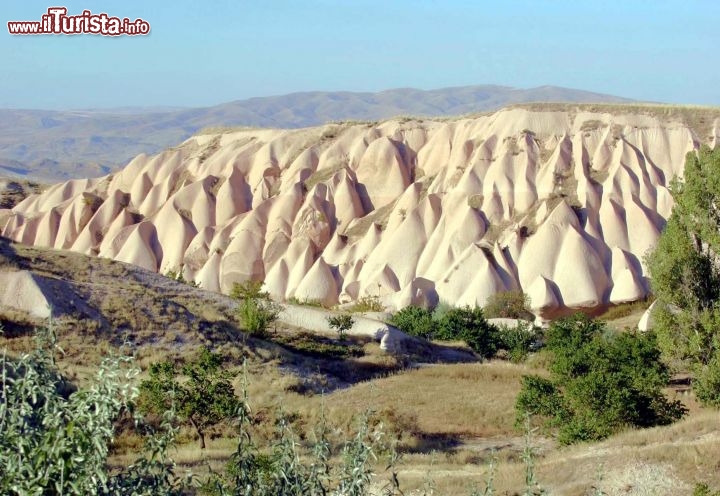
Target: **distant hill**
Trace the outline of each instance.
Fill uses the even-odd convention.
[[[435,117],[493,110],[515,103],[538,102],[592,102],[597,103],[630,102],[624,98],[578,90],[551,86],[523,89],[491,85],[478,85],[425,91],[411,88],[395,89],[373,93],[347,92],[308,92],[235,101],[211,107],[187,109],[139,108],[63,111],[0,109],[0,176],[47,181],[102,176],[142,152],[151,154],[178,143],[205,127],[226,126],[241,126],[287,128],[308,127],[339,120],[378,120],[400,115]]]

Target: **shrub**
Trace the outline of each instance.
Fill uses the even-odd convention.
[[[693,386],[697,397],[703,404],[717,408],[720,408],[720,356],[716,356],[709,364],[700,369],[693,383]]]
[[[538,414],[546,427],[559,427],[558,438],[564,444],[580,441],[601,439],[628,426],[645,427],[668,424],[682,417],[686,411],[679,401],[669,402],[661,392],[669,379],[669,372],[662,362],[655,338],[651,333],[612,333],[601,323],[579,314],[555,322],[546,333],[546,345],[552,356],[550,367],[553,377],[549,380],[534,376],[524,379],[516,404],[518,420],[528,413]]]
[[[337,331],[340,339],[345,339],[347,331],[351,329],[354,324],[354,320],[350,314],[341,314],[327,317],[327,319],[329,326]]]
[[[165,274],[165,276],[176,281],[187,284],[193,287],[199,287],[198,283],[191,280],[189,281],[184,278],[181,268],[176,271],[172,269],[168,270]]]
[[[537,327],[529,323],[518,322],[517,326],[511,327],[500,326],[499,331],[501,348],[507,350],[510,360],[516,363],[523,361],[538,342],[540,337]]]
[[[335,343],[332,339],[324,337],[308,332],[301,332],[292,334],[282,334],[273,338],[273,341],[295,352],[306,355],[317,357],[335,359],[353,357],[359,357],[364,355],[364,350],[361,345],[353,344],[352,345]]]
[[[305,306],[323,308],[327,307],[321,300],[307,299],[301,300],[295,296],[291,296],[287,301],[291,304],[301,306]]]
[[[437,320],[441,319],[444,315],[455,307],[446,301],[440,300],[436,307],[433,309],[432,314],[434,319]]]
[[[370,413],[363,415],[356,436],[344,443],[341,466],[335,467],[330,466],[331,444],[328,438],[329,429],[323,412],[315,433],[315,440],[310,447],[310,459],[300,456],[300,443],[293,432],[287,417],[281,414],[276,421],[276,436],[270,452],[260,451],[252,439],[252,420],[247,399],[247,381],[243,380],[243,401],[237,417],[239,434],[237,449],[231,456],[224,474],[214,473],[204,486],[207,493],[222,495],[229,494],[263,496],[286,494],[302,496],[325,494],[334,496],[361,495],[366,494],[373,475],[372,463],[375,459],[375,451],[383,437],[382,427],[371,428]]]
[[[262,290],[263,282],[261,281],[255,281],[249,280],[242,283],[234,283],[230,293],[230,297],[240,300],[254,299],[257,300],[269,300],[269,293]]]
[[[470,348],[485,358],[492,357],[501,346],[501,339],[498,328],[488,323],[484,317],[482,309],[476,307],[472,308],[468,306],[461,308],[449,307],[444,304],[440,311],[433,312],[419,307],[411,306],[405,308],[393,315],[389,322],[407,334],[424,338],[449,341],[458,340],[465,341]]]
[[[693,496],[720,496],[720,490],[714,490],[706,483],[699,483],[694,486]]]
[[[414,306],[408,306],[396,313],[389,319],[389,323],[393,325],[407,334],[430,340],[434,339],[437,333],[438,326],[433,317],[433,313],[423,308]]]
[[[113,422],[123,408],[134,395],[134,391],[125,383],[119,360],[108,360],[103,363],[94,383],[89,389],[64,395],[65,382],[55,368],[51,350],[47,341],[31,355],[22,357],[16,362],[2,360],[2,400],[0,404],[0,467],[0,494],[26,494],[37,493],[37,489],[58,494],[88,494],[97,492],[97,488],[107,488],[109,477],[105,464],[109,442],[113,436]]]
[[[520,319],[534,321],[535,317],[533,313],[529,310],[530,301],[528,296],[520,290],[516,291],[512,291],[498,292],[489,297],[484,308],[484,313],[487,318],[507,318]]]
[[[361,496],[366,495],[373,477],[372,464],[376,458],[373,447],[378,444],[383,435],[381,426],[374,430],[369,427],[369,412],[362,418],[356,435],[349,442],[345,443],[342,454],[343,461],[340,471],[336,494],[346,496]]]
[[[565,408],[562,394],[560,390],[553,381],[539,376],[529,375],[531,376],[523,376],[521,380],[521,390],[516,400],[516,408],[518,415],[516,421],[518,425],[525,418],[526,414],[531,412],[534,416],[542,418],[545,424],[550,427],[554,427],[568,418],[569,414]]]
[[[367,295],[357,299],[355,303],[348,309],[352,313],[375,312],[381,312],[385,310],[378,296],[371,295]]]
[[[239,306],[239,313],[242,324],[247,331],[253,336],[261,338],[267,336],[267,331],[269,326],[277,321],[281,310],[280,306],[268,300],[248,299],[244,299]]]
[[[436,339],[447,340],[463,340],[477,353],[484,358],[492,357],[500,347],[501,342],[498,328],[488,322],[484,317],[482,309],[478,307],[471,308],[467,306],[462,308],[454,308],[446,312],[437,322],[437,328]]]
[[[262,290],[263,282],[250,280],[242,283],[235,283],[229,295],[233,298],[241,300],[238,309],[241,322],[245,329],[253,336],[262,338],[267,336],[267,331],[269,326],[277,321],[282,310],[281,306],[273,302],[267,292]]]

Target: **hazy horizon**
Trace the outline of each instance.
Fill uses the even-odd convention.
[[[445,2],[399,0],[381,5],[366,1],[350,1],[338,4],[329,0],[277,1],[262,3],[221,2],[211,6],[189,0],[174,1],[173,8],[140,0],[82,2],[74,0],[63,3],[71,16],[85,11],[148,21],[152,29],[147,36],[43,35],[22,37],[5,32],[0,54],[5,63],[0,79],[0,107],[21,109],[102,109],[122,107],[206,107],[237,100],[310,91],[375,92],[398,88],[434,89],[485,84],[525,89],[550,85],[645,101],[720,106],[720,72],[710,66],[714,48],[720,41],[714,21],[720,17],[720,4],[708,0],[640,2],[519,1],[501,5],[456,0]],[[1,5],[4,21],[38,21],[52,4],[32,0]]]
[[[386,88],[375,91],[355,91],[339,89],[335,90],[315,90],[295,91],[287,93],[258,96],[253,96],[204,105],[187,106],[177,105],[115,105],[88,107],[61,107],[53,108],[47,107],[43,108],[37,107],[0,107],[4,110],[33,111],[82,112],[110,113],[117,114],[126,113],[130,114],[137,110],[141,113],[166,112],[209,108],[235,102],[242,102],[257,99],[268,99],[305,94],[361,94],[374,95],[405,90],[410,91],[421,91],[428,92],[487,86],[501,87],[521,91],[531,90],[544,87],[592,93],[621,98],[626,98],[622,95],[612,95],[579,88],[571,88],[553,85],[541,85],[531,88],[522,88],[505,85],[496,85],[479,83],[475,85],[466,85],[431,88],[404,87],[392,88]],[[628,103],[654,103],[663,104],[666,102],[653,102],[628,99]]]

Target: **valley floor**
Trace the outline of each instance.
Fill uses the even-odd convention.
[[[666,391],[670,397],[679,399],[689,408],[689,416],[671,426],[625,432],[600,443],[561,447],[543,432],[535,431],[528,441],[515,425],[514,405],[524,373],[546,374],[543,352],[532,354],[523,365],[501,360],[470,363],[443,363],[431,355],[404,357],[388,355],[372,340],[355,336],[342,340],[280,325],[265,340],[247,337],[240,329],[230,299],[120,263],[70,253],[7,245],[0,254],[3,270],[29,270],[39,276],[64,281],[71,293],[82,300],[83,312],[64,311],[54,322],[62,352],[58,354],[60,369],[73,381],[82,384],[94,371],[101,357],[119,350],[132,351],[144,377],[150,364],[163,359],[183,359],[205,344],[224,354],[231,369],[239,374],[233,384],[241,390],[243,362],[247,364],[248,393],[256,425],[253,434],[258,441],[273,439],[272,419],[282,410],[302,444],[312,439],[314,429],[325,416],[337,441],[352,434],[358,415],[370,410],[401,453],[396,469],[403,494],[469,494],[472,483],[484,485],[492,458],[498,459],[494,484],[497,494],[516,494],[523,489],[527,468],[521,457],[529,444],[534,450],[535,477],[548,494],[664,495],[691,494],[696,483],[705,482],[714,488],[720,485],[720,413],[700,407],[682,382]],[[207,450],[199,450],[192,430],[181,429],[178,448],[170,454],[182,467],[203,473],[209,466],[220,469],[237,445],[230,425],[222,425],[209,433]],[[12,356],[32,347],[32,328],[48,322],[5,309],[0,314],[6,333],[0,337],[0,348]],[[130,430],[122,430],[114,445],[110,463],[119,467],[133,462],[141,447],[141,439]],[[620,328],[636,324],[643,308],[632,308],[618,313],[610,325]],[[382,455],[376,465],[378,488],[390,476]],[[462,343],[444,345],[468,353]]]

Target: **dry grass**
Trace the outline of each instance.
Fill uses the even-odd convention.
[[[610,321],[629,316],[641,311],[645,311],[651,304],[653,300],[646,300],[623,303],[609,306],[605,311],[597,317],[606,321]]]
[[[498,494],[521,491],[524,467],[520,459],[523,440],[513,426],[514,416],[513,406],[521,375],[543,370],[542,356],[525,366],[496,361],[481,364],[437,365],[391,372],[386,376],[345,388],[323,396],[298,392],[298,385],[310,378],[299,375],[301,370],[308,375],[320,363],[309,358],[296,359],[292,367],[288,367],[287,351],[279,347],[246,349],[239,343],[226,343],[219,348],[227,355],[236,355],[231,361],[238,372],[238,359],[248,356],[249,392],[253,414],[257,422],[253,438],[261,443],[272,438],[272,419],[280,410],[293,418],[292,426],[302,439],[310,439],[322,407],[333,426],[336,445],[354,429],[353,417],[369,408],[375,411],[391,435],[399,435],[404,454],[399,467],[399,476],[405,495],[422,487],[429,470],[438,494],[468,494],[471,482],[481,483],[484,479],[491,450],[495,449],[500,460],[495,486]],[[571,495],[584,494],[597,482],[597,472],[602,474],[601,488],[608,494],[686,494],[695,482],[704,481],[717,486],[720,454],[720,414],[701,409],[694,404],[690,417],[672,426],[624,433],[598,444],[558,449],[546,439],[537,438],[532,442],[540,447],[537,469],[538,478],[551,494]],[[199,473],[207,470],[207,464],[219,470],[235,448],[234,434],[230,425],[218,427],[204,451],[199,450],[191,430],[184,427],[172,456],[184,467]],[[114,349],[107,343],[88,341],[81,336],[63,336],[73,349],[72,362],[90,363]],[[135,459],[141,439],[121,436],[111,461],[112,465],[123,465]],[[362,362],[377,364],[390,359],[373,344],[367,344],[366,355],[353,362],[341,360],[336,362],[357,370]],[[141,349],[142,360],[153,361],[168,358],[168,347],[147,345]],[[73,369],[76,375],[90,375],[94,368],[90,365]],[[382,458],[377,465],[378,478],[385,476]],[[183,345],[176,351],[177,355],[192,353]],[[235,384],[239,391],[242,377],[237,377]],[[18,338],[30,345],[30,337]],[[686,403],[693,403],[692,396],[685,398]]]
[[[522,440],[513,428],[515,395],[519,387],[519,377],[531,369],[503,362],[466,365],[438,365],[400,372],[326,395],[307,396],[293,391],[298,379],[295,375],[283,370],[278,359],[264,362],[254,362],[248,368],[249,393],[254,418],[262,422],[254,427],[253,438],[261,442],[273,438],[271,420],[280,410],[291,418],[293,428],[301,439],[311,439],[322,408],[334,429],[332,437],[336,446],[353,432],[357,415],[369,409],[374,411],[390,436],[399,435],[404,455],[400,466],[402,487],[406,491],[421,487],[427,470],[431,470],[440,494],[466,494],[470,480],[481,481],[490,449],[497,449],[505,466],[500,478],[510,488],[516,487],[522,476],[522,469],[517,463]],[[183,466],[201,472],[206,461],[215,469],[219,468],[236,447],[230,427],[217,429],[222,435],[210,440],[204,452],[199,451],[191,431],[183,429],[178,449],[171,454]],[[137,439],[127,439],[119,446],[111,461],[113,465],[125,464],[133,459],[134,454],[123,449],[137,450]],[[379,479],[386,476],[382,457],[375,468]],[[241,386],[239,376],[235,385]]]
[[[683,494],[697,482],[705,481],[716,486],[720,483],[720,435],[718,431],[720,416],[719,412],[701,411],[671,426],[631,431],[617,435],[604,442],[591,446],[583,445],[558,451],[547,458],[539,467],[540,476],[551,486],[557,488],[559,494],[575,494],[592,482],[589,476],[602,467],[610,494],[616,493],[620,486],[632,487],[627,494]],[[661,480],[666,487],[657,488],[659,492],[653,493],[651,488],[656,486],[652,479]]]
[[[584,132],[593,131],[600,129],[606,128],[607,124],[599,120],[592,119],[584,122],[581,127],[580,130]]]
[[[273,438],[272,420],[280,410],[292,418],[292,425],[301,439],[309,439],[323,409],[333,427],[336,445],[354,430],[354,417],[368,409],[374,410],[390,435],[398,436],[403,454],[399,475],[405,495],[422,486],[429,470],[439,494],[467,494],[470,483],[483,481],[491,451],[496,450],[500,459],[496,481],[497,495],[521,489],[524,469],[520,459],[523,440],[514,427],[514,405],[522,374],[542,373],[548,359],[542,352],[533,354],[524,366],[496,360],[481,364],[441,364],[410,368],[403,358],[386,355],[375,342],[354,343],[362,348],[362,356],[313,356],[270,342],[242,338],[232,320],[232,309],[202,291],[153,274],[151,280],[138,279],[137,268],[66,252],[56,252],[13,245],[2,254],[10,263],[33,270],[45,276],[64,279],[95,308],[101,309],[104,301],[111,309],[97,321],[70,314],[58,320],[59,338],[65,354],[60,357],[60,367],[69,378],[80,383],[93,374],[103,356],[115,352],[125,339],[133,342],[137,363],[146,369],[150,363],[189,356],[201,345],[209,345],[228,358],[228,365],[238,373],[243,359],[247,359],[250,401],[256,424],[254,437],[260,444]],[[534,439],[541,449],[537,465],[538,478],[552,494],[582,495],[598,482],[597,472],[602,472],[601,488],[608,494],[684,494],[698,481],[720,486],[720,414],[701,409],[691,394],[678,395],[691,410],[688,418],[672,426],[626,432],[601,443],[560,449],[543,437]],[[201,453],[191,430],[182,429],[178,449],[172,454],[183,466],[205,471],[204,460],[217,470],[236,447],[231,425],[221,425],[209,440],[209,448]],[[32,338],[28,331],[39,323],[11,312],[0,315],[1,320],[16,322],[15,334],[0,338],[1,345],[14,354],[32,348]],[[119,437],[111,464],[126,464],[135,458],[141,442],[139,438],[130,434]],[[615,307],[610,325],[641,315],[644,303]],[[122,318],[110,314],[137,313],[139,307],[149,313],[123,331],[106,332]],[[281,328],[276,336],[286,336],[299,330]],[[242,379],[238,375],[234,383],[239,392]],[[378,474],[385,469],[378,461]],[[670,396],[679,390],[668,389]]]
[[[549,494],[573,496],[592,493],[596,487],[608,495],[669,495],[690,494],[696,482],[705,482],[714,487],[720,486],[720,434],[717,428],[720,423],[720,412],[700,411],[672,426],[630,431],[613,437],[604,442],[590,445],[586,444],[558,449],[538,437],[531,441],[537,451],[536,470],[537,478]],[[485,479],[490,452],[486,447],[469,445],[443,453],[405,455],[400,466],[399,476],[404,491],[421,489],[429,473],[434,482],[437,494],[468,494],[471,482],[482,484]],[[521,439],[498,453],[499,463],[495,480],[496,494],[515,494],[523,489],[524,466],[519,457],[522,444]]]
[[[551,111],[580,112],[607,113],[618,115],[626,114],[645,115],[657,118],[663,122],[681,122],[693,130],[698,138],[702,141],[709,140],[714,120],[720,116],[720,108],[684,105],[621,103],[580,104],[576,103],[523,103],[509,106],[509,108],[522,108],[534,111]]]
[[[119,344],[128,339],[137,346],[149,343],[167,342],[175,347],[182,343],[198,345],[209,339],[217,339],[219,334],[229,338],[228,332],[237,336],[238,329],[234,319],[233,311],[222,297],[214,295],[153,273],[149,273],[127,264],[65,251],[42,249],[4,242],[0,246],[2,250],[2,260],[17,269],[28,270],[51,281],[58,281],[68,293],[55,295],[56,314],[61,316],[57,322],[59,330],[78,333],[95,338],[104,338]],[[68,294],[79,300],[70,305],[66,300]]]
[[[199,130],[194,133],[194,136],[208,135],[223,134],[227,134],[242,131],[255,130],[264,128],[256,126],[216,126],[214,127],[206,127]]]
[[[484,200],[484,196],[481,194],[472,194],[474,195],[469,195],[467,199],[468,206],[475,209],[480,210],[483,204]]]
[[[595,318],[605,321],[610,327],[620,331],[627,329],[636,329],[642,316],[652,302],[651,300],[639,301],[610,306],[601,314]]]
[[[515,396],[519,390],[521,376],[530,372],[526,367],[498,361],[481,364],[449,364],[426,366],[354,386],[328,395],[324,400],[330,418],[342,423],[347,422],[352,416],[369,408],[374,411],[390,413],[400,419],[411,420],[420,435],[431,436],[458,437],[464,436],[481,437],[513,434]],[[312,409],[316,409],[318,399]]]

